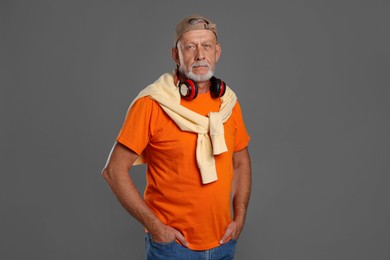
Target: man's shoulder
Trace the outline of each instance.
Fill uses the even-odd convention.
[[[141,105],[154,106],[152,105],[159,104],[149,96],[145,96],[138,98],[134,103],[134,104]]]
[[[148,111],[150,111],[150,113],[157,113],[161,111],[162,109],[160,105],[157,101],[153,99],[149,96],[144,96],[137,99],[132,106],[132,109],[144,113]]]

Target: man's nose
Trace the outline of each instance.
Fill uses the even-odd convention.
[[[205,56],[203,50],[200,48],[198,48],[197,51],[195,58],[196,60],[201,61],[199,60],[204,60],[205,58]]]

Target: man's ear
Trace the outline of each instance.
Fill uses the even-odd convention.
[[[221,53],[222,52],[221,45],[218,43],[217,42],[216,49],[216,61],[218,61],[220,59]]]
[[[171,50],[171,54],[172,58],[177,65],[181,64],[180,63],[179,54],[177,47],[173,47]]]

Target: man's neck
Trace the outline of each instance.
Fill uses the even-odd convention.
[[[210,81],[208,80],[209,81],[197,82],[196,82],[198,86],[198,93],[200,94],[207,93],[209,91],[210,85]]]

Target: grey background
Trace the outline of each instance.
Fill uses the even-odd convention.
[[[252,140],[250,146],[253,165],[253,191],[245,230],[242,234],[237,251],[237,259],[261,259],[268,260],[291,259],[390,259],[389,156],[390,16],[390,1],[237,1],[230,3],[223,1],[12,1],[0,0],[0,114],[1,118],[0,243],[0,259],[144,259],[143,228],[122,209],[101,177],[100,173],[132,99],[145,86],[175,67],[170,55],[174,25],[183,16],[198,12],[210,17],[218,24],[223,51],[216,75],[228,83],[237,92]],[[144,182],[144,167],[137,167],[132,175],[142,191]]]

